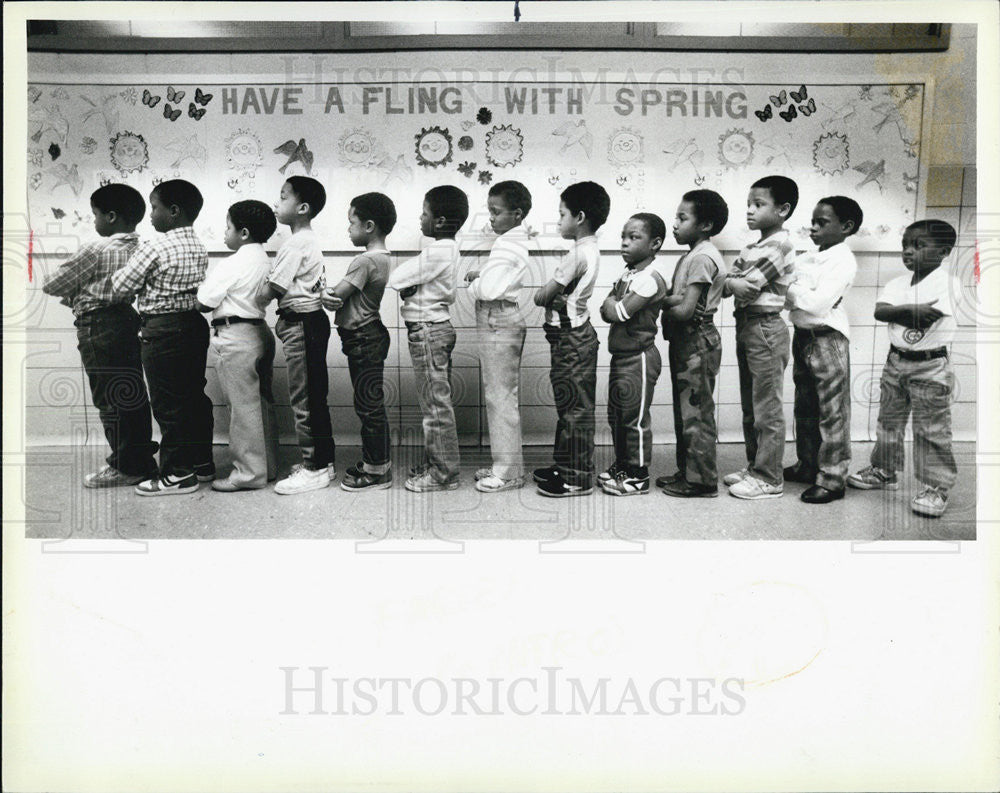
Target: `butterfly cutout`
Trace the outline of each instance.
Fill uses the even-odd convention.
[[[787,111],[779,111],[779,116],[787,122],[791,122],[795,118],[798,116],[795,105],[790,105]]]
[[[196,120],[200,120],[204,116],[206,112],[206,108],[197,108],[193,102],[189,104],[188,115]]]
[[[807,117],[812,114],[816,110],[816,106],[814,98],[810,98],[807,104],[798,106],[798,110],[802,113],[802,115]]]
[[[52,213],[56,220],[60,220],[64,218],[66,214],[64,210],[58,208],[52,207]]]
[[[185,91],[176,91],[172,86],[167,86],[167,100],[176,104],[182,102],[185,95]]]
[[[805,85],[801,85],[799,91],[791,91],[790,94],[792,98],[795,102],[805,102],[808,97],[807,89]]]
[[[172,108],[169,103],[165,103],[163,111],[163,116],[173,122],[175,122],[183,112],[180,108]]]
[[[787,103],[787,93],[783,88],[777,96],[771,95],[770,98],[771,103],[773,103],[775,107],[780,107]]]
[[[152,95],[148,89],[144,89],[142,100],[143,104],[151,108],[153,108],[160,102],[162,97],[157,95]]]
[[[208,104],[213,98],[213,94],[203,93],[200,88],[196,88],[195,98],[195,102],[200,105],[204,106]]]
[[[40,99],[42,95],[42,91],[33,85],[28,88],[28,95],[32,103],[36,102]]]
[[[773,117],[772,107],[769,103],[762,111],[754,111],[755,114],[761,122],[765,122]]]

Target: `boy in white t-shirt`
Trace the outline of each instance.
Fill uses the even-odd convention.
[[[915,513],[939,518],[947,507],[948,492],[957,478],[957,468],[952,451],[951,406],[954,378],[947,345],[952,341],[956,327],[951,298],[959,293],[960,285],[940,264],[954,246],[957,236],[953,226],[941,220],[922,220],[908,226],[902,239],[903,263],[912,274],[898,277],[886,284],[876,301],[875,318],[888,324],[891,347],[881,378],[877,439],[869,467],[847,477],[847,483],[854,488],[896,490],[899,486],[895,473],[904,467],[904,430],[912,408],[914,445],[913,452],[915,475],[923,487],[910,503]]]
[[[213,490],[225,492],[262,488],[277,475],[277,440],[272,378],[275,343],[273,335],[264,320],[264,310],[259,298],[261,287],[270,269],[270,260],[263,246],[277,228],[274,212],[262,201],[248,200],[234,203],[227,212],[224,242],[235,253],[214,265],[197,291],[197,309],[212,313],[211,347],[217,356],[216,369],[223,394],[230,405],[229,443],[233,458],[233,470],[226,479],[215,479],[212,483]]]

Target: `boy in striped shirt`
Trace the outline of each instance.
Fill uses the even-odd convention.
[[[539,494],[551,497],[581,496],[593,491],[596,378],[598,337],[591,323],[587,303],[593,291],[599,269],[600,255],[596,232],[605,222],[610,210],[610,199],[605,189],[595,182],[581,182],[570,186],[561,194],[559,231],[562,238],[575,240],[573,248],[559,264],[553,278],[536,292],[534,302],[546,309],[543,328],[551,349],[551,368],[550,375],[558,418],[556,427],[552,466],[533,471]]]
[[[782,400],[784,371],[789,361],[789,331],[780,315],[793,274],[795,249],[783,225],[793,212],[798,202],[798,188],[793,180],[778,174],[761,178],[752,184],[747,201],[747,222],[750,229],[760,231],[761,239],[744,248],[724,280],[723,296],[734,295],[735,302],[737,350],[747,467],[722,479],[732,496],[744,499],[777,498],[783,494],[783,473],[782,462],[785,440],[785,424]]]

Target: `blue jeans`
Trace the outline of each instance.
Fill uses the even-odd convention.
[[[477,333],[494,475],[505,480],[523,476],[522,441],[519,407],[519,387],[520,365],[526,334],[525,321],[516,304],[509,301],[478,301],[476,309]]]
[[[593,485],[596,385],[597,358],[599,345],[598,336],[588,320],[578,328],[543,326],[551,351],[550,377],[557,414],[553,459],[561,477],[570,484],[588,487]]]
[[[347,358],[354,394],[354,409],[361,423],[361,433],[363,462],[372,465],[383,465],[389,462],[390,439],[384,394],[384,363],[388,354],[390,343],[389,333],[380,320],[376,319],[356,329],[338,328],[344,354]]]
[[[449,320],[435,323],[407,323],[409,348],[414,368],[418,401],[422,412],[425,448],[425,461],[432,476],[440,483],[458,480],[460,459],[455,417],[452,401],[451,372],[452,366],[451,355],[456,343],[456,334]]]

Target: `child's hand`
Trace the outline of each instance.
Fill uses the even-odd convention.
[[[695,306],[691,319],[692,322],[699,323],[704,319],[705,315],[705,305],[699,301]]]
[[[332,288],[328,288],[321,294],[321,303],[326,310],[335,311],[341,308],[344,304],[343,299],[337,296]]]
[[[729,280],[729,287],[733,295],[740,300],[744,302],[751,302],[759,295],[761,290],[757,287],[749,283],[745,279],[739,278],[734,278]]]
[[[912,315],[913,327],[922,330],[928,328],[944,316],[943,312],[933,307],[937,301],[936,299],[926,303],[913,304]]]
[[[472,282],[478,278],[480,274],[480,270],[471,270],[465,275],[465,280],[468,284]]]
[[[671,295],[667,297],[663,300],[663,304],[664,308],[671,308],[675,306],[679,305],[683,302],[684,296],[681,294],[677,295]]]
[[[557,311],[563,308],[567,305],[567,300],[565,294],[559,293],[552,298],[548,306],[551,310]]]
[[[418,285],[414,285],[403,289],[399,291],[399,294],[402,299],[407,299],[415,295],[418,289]]]

